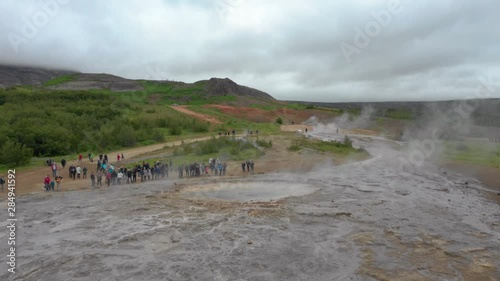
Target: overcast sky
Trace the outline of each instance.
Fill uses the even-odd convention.
[[[381,0],[212,0],[105,0],[1,0],[0,5],[0,63],[11,64],[39,65],[76,70],[83,72],[109,73],[129,78],[167,79],[192,82],[213,77],[229,78],[238,83],[262,90],[279,99],[290,100],[336,101],[425,100],[471,98],[481,84],[479,76],[489,81],[489,91],[483,90],[482,97],[500,97],[500,37],[500,0],[403,0],[399,1]]]

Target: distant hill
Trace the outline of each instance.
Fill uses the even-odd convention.
[[[245,86],[239,85],[228,78],[212,78],[208,80],[203,80],[192,83],[169,81],[133,80],[120,77],[108,74],[97,74],[81,73],[69,71],[53,70],[38,68],[7,66],[0,66],[0,88],[25,85],[38,86],[54,90],[109,90],[114,92],[145,91],[151,94],[169,95],[171,100],[182,102],[188,101],[200,95],[206,98],[215,97],[219,97],[234,96],[244,100],[257,100],[272,101],[276,100],[272,96],[262,91]]]
[[[105,89],[110,90],[114,92],[133,91],[140,91],[144,89],[139,81],[135,80],[131,80],[116,76],[108,74],[91,74],[84,73],[70,76],[67,80],[55,85],[49,87],[50,89],[59,90],[101,90]]]
[[[228,78],[223,79],[217,78],[212,78],[207,81],[198,81],[201,82],[205,82],[203,92],[208,95],[229,95],[244,96],[253,98],[275,100],[272,96],[264,92],[248,87],[239,85],[234,82]]]
[[[73,74],[77,72],[61,70],[54,70],[39,68],[32,67],[12,66],[0,65],[0,88],[5,88],[14,86],[29,85],[41,85],[46,82],[57,77],[64,75]]]
[[[373,116],[380,116],[398,119],[419,119],[434,118],[439,115],[443,116],[447,115],[449,119],[458,116],[464,116],[462,112],[470,113],[475,123],[480,125],[500,128],[500,99],[496,98],[484,99],[470,101],[464,100],[434,101],[391,102],[344,102],[338,103],[316,102],[300,102],[306,105],[340,109],[346,111],[359,111],[365,108],[372,108],[374,113]]]

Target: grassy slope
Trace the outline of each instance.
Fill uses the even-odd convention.
[[[463,163],[468,163],[481,165],[492,166],[496,167],[500,165],[500,143],[495,143],[482,141],[470,140],[466,140],[462,142],[456,141],[450,141],[445,143],[445,147],[444,154],[446,159],[456,162]],[[466,149],[459,149],[465,145]]]
[[[67,82],[72,81],[77,77],[77,74],[68,74],[66,75],[60,76],[48,81],[43,84],[44,87],[48,87],[53,86]]]
[[[198,105],[216,103],[221,103],[234,101],[238,100],[236,96],[207,96],[202,93],[204,88],[205,82],[203,81],[192,84],[186,84],[178,82],[164,82],[142,81],[141,83],[145,90],[144,92],[149,98],[157,100],[158,103],[166,105],[177,104]]]

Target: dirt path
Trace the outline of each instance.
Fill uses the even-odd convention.
[[[209,136],[169,142],[122,150],[108,153],[109,161],[111,163],[118,167],[134,162],[135,157],[164,148],[166,146],[173,146],[180,145],[183,140],[185,143],[189,143],[208,139],[212,136]],[[28,194],[34,192],[39,192],[43,190],[43,180],[46,175],[52,175],[50,167],[46,166],[37,167],[30,170],[17,173],[16,180],[17,180],[16,193],[18,196]],[[80,165],[81,168],[87,167],[89,176],[91,172],[96,170],[97,161],[90,162],[88,158],[83,159],[82,163],[80,163],[76,160],[67,162],[65,167],[63,170],[59,160],[62,159],[57,157],[58,175],[63,175],[63,181],[61,185],[62,190],[72,190],[90,187],[90,178],[73,180],[69,179],[68,167],[72,165]],[[126,159],[118,162],[116,157],[119,153],[123,153]]]
[[[306,128],[308,130],[308,132],[312,132],[313,128],[313,126],[309,125],[281,125],[280,128],[281,131],[286,132],[296,132],[300,130],[304,133]]]
[[[171,108],[177,111],[182,113],[187,114],[194,117],[213,124],[222,124],[222,122],[215,117],[209,115],[198,113],[188,109],[187,106],[171,106]]]

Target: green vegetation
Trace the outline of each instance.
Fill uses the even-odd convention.
[[[182,156],[183,162],[186,159],[193,159],[193,161],[198,161],[202,158],[217,157],[223,157],[225,161],[232,160],[236,160],[253,159],[263,155],[264,153],[257,148],[252,142],[246,140],[238,139],[231,137],[223,137],[215,138],[215,137],[209,140],[187,144],[183,144],[175,148],[172,155],[177,156]]]
[[[415,118],[414,114],[408,109],[402,108],[389,108],[382,113],[383,117],[387,117],[389,118],[396,119],[411,120]]]
[[[175,135],[203,133],[209,131],[209,124],[183,114],[164,106],[140,105],[130,101],[131,94],[124,95],[110,94],[105,91],[49,91],[42,89],[11,88],[0,91],[0,151],[7,150],[13,145],[19,148],[19,144],[23,144],[27,155],[30,150],[35,157],[46,157],[79,153],[87,151],[106,150],[122,147],[130,147],[139,144],[144,145],[162,141],[169,135]],[[0,159],[0,164],[8,164],[15,163],[16,166],[26,164],[26,160],[22,157],[17,161],[12,162],[10,157],[5,156]]]
[[[48,87],[53,86],[67,82],[72,81],[77,77],[77,74],[67,74],[69,75],[64,75],[53,79],[48,81],[43,84],[44,87]]]
[[[257,145],[264,148],[271,148],[272,146],[272,141],[269,140],[267,143],[266,141],[261,139],[257,139],[256,142]]]
[[[301,142],[299,141],[293,141],[291,145],[286,149],[289,151],[300,151],[302,149],[301,144]]]
[[[6,166],[15,167],[28,164],[31,160],[33,152],[31,148],[27,148],[25,145],[12,142],[10,140],[3,144],[0,150],[0,162]]]
[[[280,108],[281,107],[275,104],[264,104],[266,105],[260,104],[250,104],[249,108],[255,108],[264,110],[268,111],[273,110]]]
[[[496,167],[500,165],[500,143],[492,143],[485,141],[481,141],[467,140],[465,141],[449,141],[444,143],[445,147],[444,154],[446,159],[462,163],[467,163],[483,165],[492,166]]]
[[[205,82],[201,81],[193,84],[187,84],[180,82],[164,81],[166,82],[145,81],[140,82],[145,89],[142,94],[148,96],[150,101],[154,101],[164,105],[181,104],[194,105],[198,105],[218,103],[228,102],[238,100],[235,96],[228,95],[214,96],[208,96],[203,93]]]
[[[284,124],[283,123],[283,119],[280,117],[279,116],[276,120],[276,123],[280,125]]]
[[[315,139],[313,140],[308,139],[302,136],[292,142],[292,143],[288,148],[289,151],[298,151],[303,148],[307,148],[317,150],[323,152],[329,152],[342,154],[346,154],[356,152],[364,152],[364,149],[357,149],[352,146],[352,142],[348,136],[345,136],[344,141],[324,141]]]

